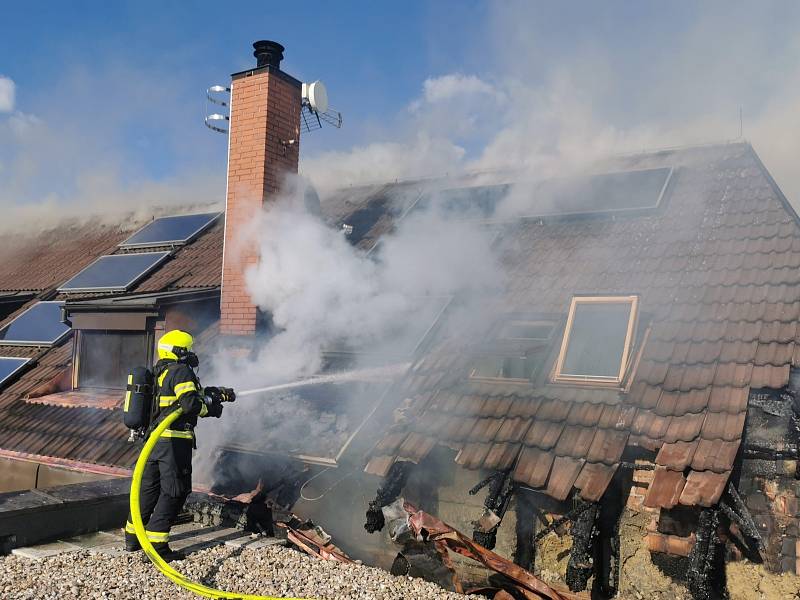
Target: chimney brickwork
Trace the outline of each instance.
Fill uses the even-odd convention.
[[[273,63],[232,75],[230,115],[228,173],[221,303],[220,333],[228,335],[253,335],[256,329],[257,310],[248,293],[245,281],[245,271],[259,262],[259,251],[255,240],[247,239],[248,230],[264,204],[275,198],[287,173],[298,173],[299,137],[301,102],[301,83],[283,72]]]

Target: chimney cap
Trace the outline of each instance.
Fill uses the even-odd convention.
[[[280,63],[283,57],[284,46],[277,42],[268,40],[261,40],[253,43],[254,51],[254,55],[257,59],[257,67],[270,66],[276,68],[280,68]]]

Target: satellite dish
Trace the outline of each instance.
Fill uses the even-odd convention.
[[[322,127],[323,122],[338,128],[342,126],[342,118],[340,113],[330,108],[328,102],[328,97],[326,87],[321,81],[318,80],[311,83],[302,83],[301,95],[302,99],[301,122],[302,130],[308,132]]]
[[[325,113],[328,109],[328,99],[326,87],[324,85],[321,81],[318,80],[309,84],[304,83],[302,86],[302,96],[304,101],[306,101],[312,110],[318,113]]]

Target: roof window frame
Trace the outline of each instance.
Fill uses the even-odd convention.
[[[639,295],[630,294],[626,295],[591,295],[573,296],[571,300],[566,323],[559,350],[550,378],[551,383],[597,387],[623,388],[628,373],[632,363],[632,352],[636,337],[639,313]],[[576,310],[579,304],[621,304],[624,303],[631,304],[619,371],[616,377],[602,376],[587,376],[562,373],[563,367],[572,333]]]

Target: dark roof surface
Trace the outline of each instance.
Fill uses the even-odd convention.
[[[60,377],[68,378],[72,368],[72,336],[70,335],[50,349],[0,346],[0,356],[26,356],[34,359],[14,383],[0,390],[0,451],[112,466],[131,467],[137,455],[136,446],[127,442],[128,431],[123,424],[121,412],[122,393],[116,393],[116,398],[98,391],[96,406],[90,406],[85,393],[77,394],[40,395],[40,390]],[[119,252],[117,245],[144,222],[128,223],[126,230],[90,220],[80,224],[66,224],[33,237],[5,236],[0,240],[4,260],[0,266],[0,290],[31,290],[45,294],[73,276],[99,256]],[[191,243],[177,249],[172,257],[131,289],[128,293],[161,292],[220,286],[223,228],[220,220]],[[32,304],[32,300],[0,322],[0,328]],[[61,299],[98,298],[103,294],[72,294]]]
[[[456,462],[470,469],[513,469],[516,480],[563,500],[576,487],[585,499],[599,500],[626,450],[638,447],[656,453],[657,472],[646,499],[647,505],[670,507],[677,503],[709,505],[717,501],[728,478],[742,437],[749,389],[784,387],[798,358],[797,320],[800,315],[800,229],[795,216],[748,144],[731,144],[614,160],[610,168],[675,167],[674,180],[664,207],[655,214],[628,218],[575,220],[544,224],[536,220],[509,224],[501,233],[504,261],[509,271],[507,294],[502,302],[503,310],[565,314],[573,294],[641,294],[640,312],[650,320],[650,330],[629,392],[542,384],[480,383],[467,378],[474,360],[457,344],[445,344],[418,362],[402,392],[413,400],[411,421],[395,429],[376,446],[367,471],[384,475],[394,460],[421,461],[437,440],[457,450]]]

